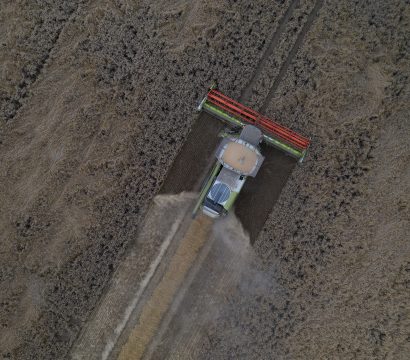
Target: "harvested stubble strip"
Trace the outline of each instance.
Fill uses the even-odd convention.
[[[152,295],[143,308],[136,326],[132,331],[128,339],[122,348],[118,360],[134,359],[133,360],[142,358],[147,347],[155,335],[158,328],[164,316],[172,303],[175,295],[182,284],[185,277],[195,261],[199,253],[209,236],[212,220],[204,216],[200,216],[192,222],[184,237],[181,241],[174,255],[171,260],[168,268]]]

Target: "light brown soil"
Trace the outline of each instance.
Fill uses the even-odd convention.
[[[273,204],[258,217],[257,191],[239,198],[238,209],[255,210],[254,237],[263,228],[253,247],[267,276],[283,290],[280,294],[269,286],[258,292],[237,290],[229,295],[229,305],[214,319],[203,342],[196,344],[198,357],[213,359],[240,358],[258,359],[375,358],[405,359],[410,352],[409,295],[410,270],[409,227],[409,65],[408,52],[409,7],[405,0],[362,2],[338,1],[152,1],[107,1],[3,2],[0,11],[0,112],[0,357],[8,359],[64,359],[102,296],[111,276],[136,236],[153,197],[158,193],[196,118],[192,110],[211,81],[217,78],[223,92],[278,118],[284,124],[313,137],[311,151],[303,167],[285,166],[290,176],[265,224],[265,218]],[[152,250],[142,254],[140,278],[156,252]]]

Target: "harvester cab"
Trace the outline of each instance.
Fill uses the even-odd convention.
[[[260,143],[264,142],[279,149],[296,158],[300,163],[304,160],[308,148],[310,144],[310,140],[245,106],[228,97],[215,89],[215,87],[211,87],[206,96],[199,105],[198,110],[207,112],[228,124],[232,129],[241,129],[236,134],[232,131],[225,133],[221,142],[216,151],[216,161],[202,188],[197,202],[193,212],[194,217],[201,207],[203,213],[213,218],[226,215],[233,205],[248,176],[255,177],[264,161],[260,148]]]

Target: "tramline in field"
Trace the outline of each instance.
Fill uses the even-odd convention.
[[[261,153],[260,144],[264,142],[279,149],[296,158],[299,163],[303,162],[310,144],[309,139],[239,103],[220,92],[213,85],[198,107],[199,111],[204,111],[227,123],[230,129],[221,134],[223,139],[216,151],[216,162],[204,183],[198,200],[193,212],[194,217],[201,207],[203,213],[214,218],[226,215],[233,205],[248,176],[255,177],[265,159]]]

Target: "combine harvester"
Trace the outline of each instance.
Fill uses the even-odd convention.
[[[237,102],[218,91],[212,86],[206,96],[201,102],[198,108],[199,111],[204,111],[227,123],[230,127],[230,131],[224,131],[221,135],[223,139],[216,151],[217,160],[210,173],[206,179],[200,193],[199,198],[193,212],[194,217],[201,207],[203,213],[213,218],[226,215],[233,205],[248,176],[255,177],[264,160],[260,150],[260,143],[264,142],[281,150],[294,157],[302,164],[310,144],[310,140],[243,105]]]

